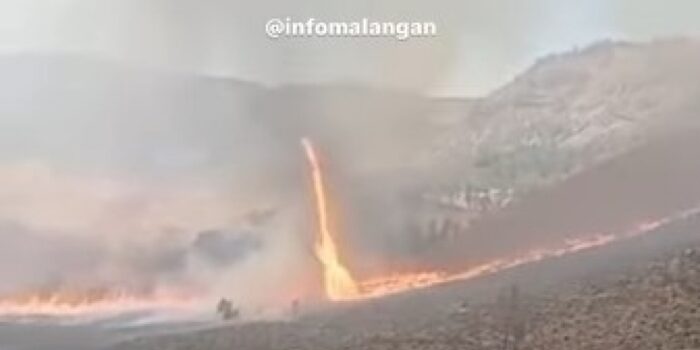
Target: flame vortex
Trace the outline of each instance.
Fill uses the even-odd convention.
[[[662,227],[700,214],[700,205],[651,220],[643,221],[622,232],[590,234],[568,239],[553,245],[529,250],[513,256],[499,258],[476,265],[470,266],[459,272],[449,272],[438,270],[391,274],[360,281],[355,280],[347,267],[341,262],[333,233],[329,225],[326,190],[318,157],[311,141],[305,137],[301,142],[311,168],[318,223],[318,232],[315,248],[316,256],[322,266],[325,291],[328,299],[332,301],[344,301],[374,298],[402,292],[408,290],[427,287],[448,282],[475,278],[550,258],[555,258],[603,246],[618,241],[651,233]]]
[[[354,298],[360,294],[359,288],[357,283],[346,266],[341,262],[331,229],[329,224],[327,206],[327,200],[325,190],[325,186],[318,157],[312,143],[309,139],[304,138],[301,142],[311,169],[318,224],[318,232],[317,239],[315,243],[315,253],[323,268],[325,290],[328,298],[332,300],[341,300]]]

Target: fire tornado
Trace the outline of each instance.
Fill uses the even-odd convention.
[[[532,248],[513,255],[499,257],[464,267],[460,270],[445,270],[438,267],[426,267],[418,271],[400,272],[384,271],[381,275],[357,280],[341,259],[337,240],[340,233],[333,230],[328,208],[328,196],[319,157],[310,139],[302,139],[301,143],[310,168],[317,223],[317,230],[314,247],[314,253],[321,266],[325,296],[332,301],[344,301],[370,299],[453,281],[471,279],[546,259],[559,257],[607,245],[614,242],[652,233],[662,227],[700,214],[700,205],[662,217],[641,221],[620,232],[585,234],[546,246]],[[38,315],[66,316],[88,314],[108,314],[144,310],[186,310],[196,306],[202,301],[203,291],[191,290],[186,286],[163,286],[151,291],[130,290],[127,286],[106,286],[83,289],[66,280],[65,286],[47,290],[21,290],[16,292],[0,294],[0,318],[7,316]]]
[[[318,232],[315,244],[315,253],[323,268],[324,286],[327,297],[332,300],[341,300],[354,298],[359,295],[359,289],[356,282],[347,268],[343,264],[340,259],[334,237],[329,224],[327,206],[327,199],[323,177],[317,154],[310,139],[304,138],[301,142],[311,169],[318,224]]]
[[[324,289],[327,298],[332,301],[341,301],[356,300],[380,297],[413,289],[427,287],[448,282],[475,278],[550,258],[558,257],[606,245],[620,240],[627,239],[653,232],[658,228],[700,213],[700,207],[694,207],[665,217],[643,221],[622,232],[605,234],[589,234],[577,239],[569,239],[551,246],[535,248],[521,254],[499,258],[476,265],[465,267],[462,271],[452,272],[433,269],[404,273],[391,273],[365,280],[356,280],[340,259],[336,240],[337,236],[333,231],[330,224],[327,205],[328,201],[323,175],[318,156],[312,142],[305,137],[301,142],[310,167],[316,208],[317,224],[317,232],[314,252],[322,268]]]

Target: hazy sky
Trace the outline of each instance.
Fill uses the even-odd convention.
[[[700,2],[692,0],[479,0],[426,2],[417,0],[363,1],[334,2],[318,0],[290,1],[261,0],[253,2],[228,0],[0,0],[0,50],[6,52],[29,51],[61,51],[80,52],[164,68],[235,77],[272,84],[335,80],[348,80],[409,88],[450,95],[479,95],[499,86],[544,53],[564,50],[608,37],[642,40],[660,36],[700,34]],[[360,18],[435,21],[438,25],[439,37],[401,42],[385,39],[349,39],[269,40],[264,33],[264,24],[270,17],[289,17],[304,19],[310,17],[331,20]]]

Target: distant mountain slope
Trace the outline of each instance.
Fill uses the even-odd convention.
[[[327,140],[331,152],[341,153],[342,148],[369,155],[386,154],[382,160],[397,163],[397,152],[407,159],[425,146],[465,109],[468,100],[447,100],[431,99],[414,93],[379,89],[350,84],[304,85],[269,87],[233,79],[215,78],[129,66],[114,62],[73,55],[20,54],[0,56],[0,142],[13,148],[14,152],[0,152],[0,157],[7,157],[7,153],[23,156],[60,154],[66,157],[107,156],[106,162],[140,159],[148,163],[147,155],[158,145],[181,146],[220,146],[219,152],[235,153],[234,140],[263,144],[257,139],[251,140],[251,132],[256,130],[271,143],[284,139],[296,145],[301,134],[316,137],[319,144]]]
[[[203,181],[220,181],[224,184],[246,183],[238,187],[276,193],[298,188],[301,183],[299,139],[304,135],[313,138],[337,174],[338,181],[354,182],[359,178],[384,173],[395,175],[439,134],[444,133],[469,102],[465,100],[435,100],[413,93],[342,84],[311,86],[301,85],[269,87],[233,79],[213,78],[125,65],[119,63],[72,55],[19,54],[0,56],[0,164],[32,161],[62,169],[151,177]]]
[[[428,196],[441,203],[476,211],[488,206],[473,202],[487,200],[508,204],[510,195],[517,195],[560,181],[575,173],[639,146],[651,138],[700,123],[695,112],[700,103],[700,43],[686,38],[642,44],[603,42],[584,49],[544,58],[509,84],[485,98],[475,102],[459,124],[440,136],[430,150],[421,154],[419,164],[433,173],[445,172],[442,183]]]
[[[126,66],[113,62],[68,55],[26,55],[0,56],[0,160],[50,159],[52,164],[71,167],[107,167],[128,170],[153,168],[153,164],[187,162],[210,150],[218,142],[222,149],[228,145],[224,142],[229,137],[240,138],[246,134],[236,134],[236,122],[240,123],[240,114],[249,114],[249,101],[262,91],[260,86],[244,82],[212,79]]]

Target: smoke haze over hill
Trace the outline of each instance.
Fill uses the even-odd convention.
[[[379,323],[392,327],[431,322],[421,316],[446,309],[435,300],[456,300],[469,279],[491,292],[514,271],[554,271],[555,276],[588,269],[578,253],[599,248],[610,262],[627,263],[646,234],[668,234],[639,246],[639,254],[691,240],[700,204],[698,142],[700,95],[700,25],[696,1],[613,0],[448,1],[438,5],[419,1],[331,3],[315,0],[293,3],[265,0],[253,4],[226,0],[89,1],[85,0],[6,0],[0,4],[0,346],[11,336],[19,348],[34,347],[23,340],[35,325],[68,345],[83,326],[111,339],[219,325],[219,316],[231,323],[264,320],[304,340],[306,327],[321,319],[340,326],[319,327],[322,338],[356,326],[360,334]],[[436,22],[438,35],[401,41],[388,37],[302,37],[271,39],[264,34],[268,19],[347,21],[362,19]],[[334,271],[341,271],[346,290],[333,294]],[[276,335],[263,324],[245,336]],[[561,267],[536,263],[551,258]]]

